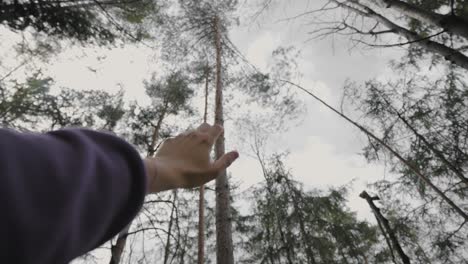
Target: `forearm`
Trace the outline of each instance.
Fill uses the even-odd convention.
[[[4,213],[0,220],[0,225],[6,233],[2,238],[0,254],[9,254],[0,258],[19,263],[65,263],[109,239],[120,231],[137,213],[143,201],[146,188],[146,173],[142,162],[137,152],[124,141],[112,135],[86,130],[73,129],[52,132],[45,134],[24,134],[0,129],[0,176],[2,180],[0,187],[0,210]]]

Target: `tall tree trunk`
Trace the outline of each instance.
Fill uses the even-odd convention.
[[[396,24],[367,6],[355,0],[347,0],[351,4],[346,4],[337,0],[331,0],[339,6],[351,11],[359,15],[373,19],[386,27],[394,33],[399,35],[405,38],[413,44],[421,47],[428,51],[441,56],[447,60],[467,70],[468,70],[468,57],[461,52],[434,41],[431,41],[428,37],[424,38],[415,32],[409,30]]]
[[[468,20],[462,17],[457,16],[453,13],[446,15],[444,15],[425,10],[426,9],[421,8],[416,5],[405,2],[398,0],[378,0],[382,6],[396,10],[402,14],[430,25],[442,28],[448,32],[461,36],[468,39]]]
[[[317,96],[311,92],[301,86],[286,80],[279,80],[285,83],[289,84],[303,91],[311,96],[316,100],[329,109],[340,116],[347,121],[359,129],[369,137],[376,141],[384,147],[394,156],[412,171],[416,175],[423,181],[434,191],[461,216],[464,220],[468,220],[468,214],[466,213],[448,197],[447,197],[443,191],[433,184],[429,178],[426,175],[422,174],[420,170],[401,155],[394,149],[387,144],[381,139],[372,133],[367,129],[358,123],[354,121],[344,114],[340,112]]]
[[[170,252],[170,241],[172,232],[172,228],[174,219],[174,214],[176,206],[177,194],[177,190],[173,190],[173,200],[170,217],[168,225],[168,229],[167,236],[164,253],[164,259],[163,263],[166,264],[168,263]]]
[[[125,247],[128,235],[128,232],[132,223],[131,221],[119,234],[115,245],[111,246],[111,258],[109,264],[119,264]],[[147,154],[148,157],[153,156],[155,151],[156,144],[159,139],[159,131],[166,114],[168,105],[166,102],[165,106],[161,114],[158,119],[158,121],[153,131],[151,139],[150,147]]]
[[[226,170],[222,170],[216,179],[216,234],[217,264],[234,264],[233,246],[231,229],[230,196],[230,191],[227,177]],[[222,71],[222,65],[221,58],[222,54],[221,41],[220,22],[218,16],[214,16],[215,41],[216,57],[216,83],[215,106],[215,124],[224,126],[223,111]],[[215,156],[217,160],[225,154],[225,142],[224,135],[221,135],[216,142],[215,147]]]
[[[198,234],[198,264],[204,264],[204,257],[205,237],[205,223],[204,212],[205,202],[204,195],[205,185],[201,185],[199,192],[199,211]],[[207,121],[208,99],[209,77],[209,68],[208,63],[205,70],[205,100],[204,111],[203,122],[206,123]]]
[[[391,242],[392,242],[393,247],[397,252],[401,259],[404,264],[409,264],[411,263],[409,258],[405,253],[402,248],[395,234],[394,230],[390,227],[389,222],[381,213],[379,208],[375,205],[373,201],[375,198],[369,196],[369,194],[365,191],[363,191],[360,195],[361,198],[365,199],[368,203],[372,210],[374,215],[379,223],[381,223],[383,227],[382,231],[387,233]],[[392,248],[389,249],[392,250]]]

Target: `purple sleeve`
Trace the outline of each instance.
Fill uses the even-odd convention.
[[[0,258],[2,263],[33,263],[37,264],[66,263],[112,238],[134,218],[142,205],[146,191],[146,178],[143,162],[135,149],[123,140],[110,134],[81,129],[60,130],[44,134],[20,133],[0,128]]]

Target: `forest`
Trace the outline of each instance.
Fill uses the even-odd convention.
[[[154,156],[161,142],[202,123],[223,125],[225,131],[213,147],[212,158],[217,159],[230,149],[238,150],[241,158],[213,181],[199,188],[174,190],[148,195],[138,216],[111,240],[74,260],[74,264],[162,263],[167,264],[199,263],[329,264],[417,264],[468,263],[468,0],[123,0],[0,0],[0,123],[2,128],[42,133],[72,126],[108,131],[130,142],[144,158]]]

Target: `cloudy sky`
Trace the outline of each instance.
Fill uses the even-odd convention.
[[[310,32],[315,28],[308,24],[308,19],[284,20],[302,12],[319,7],[325,3],[321,0],[312,1],[300,0],[275,7],[251,23],[243,23],[231,31],[230,36],[233,42],[246,57],[260,69],[266,69],[273,50],[280,46],[295,46],[301,53],[298,62],[302,77],[298,82],[333,105],[338,106],[341,98],[343,85],[346,79],[361,81],[373,78],[383,78],[389,74],[387,64],[390,59],[398,57],[400,51],[388,49],[366,49],[358,48],[350,49],[351,45],[348,39],[337,36],[319,40],[310,40]],[[359,131],[306,95],[298,92],[305,104],[307,111],[300,124],[293,127],[269,144],[269,151],[290,152],[287,162],[297,180],[303,182],[307,188],[322,188],[330,186],[341,186],[354,180],[353,188],[350,194],[350,208],[358,212],[358,217],[373,220],[365,201],[358,198],[358,194],[370,183],[385,177],[383,165],[367,164],[360,153],[366,141]],[[109,49],[83,49],[78,47],[69,49],[52,62],[46,73],[52,75],[58,85],[78,89],[103,89],[109,91],[116,91],[123,88],[129,98],[141,101],[145,100],[143,80],[150,78],[151,74],[158,71],[158,58],[150,48],[140,45],[127,46]],[[227,131],[228,147],[237,148],[241,151],[241,157],[231,168],[232,175],[241,182],[241,191],[262,180],[258,162],[249,156],[248,149],[236,145],[236,131]]]
[[[323,0],[296,0],[270,10],[255,21],[232,29],[230,36],[232,41],[249,60],[260,69],[266,69],[273,50],[280,46],[294,46],[302,52],[298,62],[302,77],[298,82],[333,105],[338,106],[341,98],[343,85],[346,79],[361,81],[373,78],[386,78],[390,73],[387,65],[389,60],[398,58],[401,51],[393,49],[366,49],[358,48],[350,49],[351,45],[348,40],[337,36],[320,40],[310,40],[310,31],[314,29],[306,20],[283,20],[306,10],[314,9],[324,4]],[[291,127],[288,131],[269,143],[269,151],[289,152],[287,163],[297,180],[303,182],[306,188],[325,188],[331,186],[341,186],[354,180],[350,194],[349,208],[358,212],[358,217],[373,220],[366,203],[357,196],[368,184],[387,176],[382,165],[368,164],[360,154],[366,140],[359,131],[306,95],[298,92],[307,109],[300,124]],[[80,89],[101,89],[109,91],[116,91],[123,88],[129,98],[145,102],[143,80],[150,78],[151,74],[158,71],[158,58],[150,48],[140,45],[128,45],[123,47],[96,49],[84,49],[77,47],[69,49],[52,61],[50,66],[44,73],[53,76],[58,86]],[[240,150],[241,157],[231,168],[232,175],[241,183],[241,191],[262,180],[261,172],[257,161],[249,156],[248,149],[237,144],[237,131],[227,129],[227,140],[229,148],[236,148]],[[0,31],[0,37],[4,39],[12,36],[4,31]],[[11,62],[2,64],[15,65],[14,58]],[[231,124],[227,124],[228,128],[235,128]],[[1,48],[6,48],[4,42]]]
[[[337,36],[320,40],[310,40],[310,31],[315,28],[307,23],[307,19],[285,21],[284,19],[318,7],[324,4],[324,0],[294,0],[268,11],[265,15],[250,23],[243,23],[231,31],[230,36],[233,42],[246,57],[260,69],[266,69],[273,50],[280,46],[294,46],[302,52],[298,62],[302,77],[298,82],[333,105],[338,106],[341,98],[343,85],[346,79],[361,81],[373,78],[384,78],[390,74],[387,64],[390,59],[398,58],[401,51],[393,49],[366,49],[358,48],[350,49],[351,45],[348,40]],[[366,203],[357,196],[367,185],[386,176],[382,165],[368,164],[360,154],[361,150],[365,143],[365,139],[359,131],[309,97],[298,92],[307,109],[301,123],[293,127],[269,144],[269,151],[290,152],[287,162],[297,180],[302,181],[307,188],[324,188],[330,186],[341,186],[354,180],[349,203],[350,208],[358,212],[358,217],[373,220]],[[150,48],[140,45],[130,45],[111,49],[84,49],[77,47],[69,49],[55,59],[45,73],[54,77],[57,85],[78,89],[103,89],[109,91],[116,91],[123,88],[129,98],[141,101],[145,100],[143,80],[150,78],[151,74],[158,71],[158,58]],[[232,175],[241,183],[241,191],[263,180],[258,162],[249,156],[248,149],[237,145],[237,131],[227,130],[227,140],[230,148],[238,148],[241,152],[241,157],[231,168]],[[8,37],[8,33],[1,31],[0,36],[3,40]],[[9,65],[15,65],[13,60]],[[3,43],[2,48],[7,44]]]

